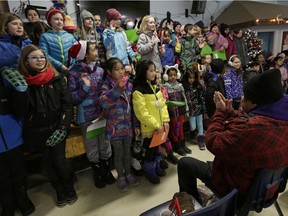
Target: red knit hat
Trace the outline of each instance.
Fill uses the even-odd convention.
[[[60,10],[54,9],[49,9],[51,10],[47,11],[46,15],[46,19],[49,26],[51,26],[51,18],[54,14],[59,13],[62,15],[63,19],[63,22],[65,20],[65,16],[64,15]]]
[[[71,66],[70,65],[71,58],[73,58],[77,60],[83,60],[85,57],[87,49],[87,41],[83,40],[81,40],[77,42],[68,50],[68,60],[67,67]]]
[[[107,10],[106,13],[106,18],[107,22],[111,22],[109,21],[114,20],[121,19],[121,15],[119,11],[118,12],[115,8],[111,8]]]

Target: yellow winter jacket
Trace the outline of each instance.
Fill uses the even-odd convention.
[[[132,95],[132,99],[134,112],[138,120],[140,121],[141,127],[142,138],[152,138],[154,131],[158,129],[164,125],[162,124],[170,121],[168,112],[166,104],[161,92],[159,88],[150,84],[146,86],[137,87]]]

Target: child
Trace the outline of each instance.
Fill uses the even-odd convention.
[[[170,119],[170,129],[169,134],[171,138],[174,151],[180,155],[184,156],[186,153],[191,154],[192,152],[185,144],[184,136],[183,125],[185,118],[185,116],[188,111],[188,105],[184,105],[178,107],[168,108]],[[168,93],[169,99],[171,101],[183,101],[187,102],[184,90],[183,85],[176,80],[180,78],[180,73],[178,69],[178,64],[170,67],[165,65],[165,72],[163,77],[166,82],[163,86],[164,86]]]
[[[184,29],[186,33],[186,34],[182,39],[180,42],[181,46],[180,58],[182,70],[185,72],[187,68],[190,68],[193,63],[197,61],[197,56],[200,51],[200,49],[195,37],[199,29],[191,24],[186,24]]]
[[[175,63],[174,49],[176,42],[174,38],[174,42],[171,37],[171,30],[167,28],[164,28],[161,33],[162,34],[161,36],[162,46],[165,46],[162,48],[166,51],[161,55],[161,61],[162,65],[164,65],[173,66]]]
[[[94,17],[91,12],[88,11],[84,9],[80,14],[80,28],[78,29],[78,33],[81,40],[85,40],[89,41],[96,42],[97,48],[98,58],[97,60],[99,65],[101,65],[101,67],[105,67],[106,61],[105,50],[103,42],[103,39],[101,34],[97,33],[96,29],[96,25],[94,19]]]
[[[106,49],[106,56],[107,60],[111,58],[112,57],[116,57],[120,59],[123,63],[125,66],[125,70],[130,70],[131,72],[131,68],[129,58],[129,56],[133,63],[136,63],[136,55],[132,49],[131,45],[127,39],[127,37],[124,31],[120,26],[121,22],[121,15],[116,9],[112,8],[111,8],[106,11],[106,13],[107,27],[102,34],[103,38],[103,42]]]
[[[204,88],[199,82],[198,75],[198,71],[196,70],[188,70],[188,71],[184,76],[182,80],[185,91],[186,98],[187,98],[189,109],[189,120],[191,137],[192,141],[195,137],[196,131],[196,126],[197,124],[198,136],[198,146],[200,150],[205,150],[204,134],[203,123],[203,114],[205,111],[205,92]]]
[[[96,43],[80,40],[79,43],[73,46],[69,50],[69,55],[77,60],[78,60],[69,71],[68,76],[68,85],[72,98],[73,104],[77,106],[76,121],[80,125],[86,150],[86,154],[94,173],[93,175],[94,179],[94,183],[97,188],[102,188],[106,186],[106,184],[112,184],[116,181],[110,170],[111,166],[111,158],[112,152],[110,143],[105,139],[104,134],[95,136],[88,138],[86,136],[87,128],[91,125],[91,121],[102,117],[102,110],[99,104],[99,100],[104,71],[96,64],[97,56]]]
[[[151,142],[153,135],[155,131],[161,132],[164,125],[166,131],[169,131],[169,117],[166,104],[164,99],[160,90],[156,85],[156,66],[152,61],[148,61],[144,60],[137,66],[136,71],[136,77],[134,81],[134,90],[133,94],[132,99],[134,110],[136,116],[140,122],[141,126],[141,130],[143,141],[143,148],[146,150],[143,165],[144,172],[146,177],[153,184],[157,184],[161,182],[158,176],[163,176],[167,173],[160,166],[161,157],[158,153],[158,147],[154,147],[150,148],[149,146]]]
[[[45,53],[38,47],[34,45],[29,45],[23,49],[22,53],[19,60],[19,70],[25,78],[29,87],[29,107],[24,125],[24,142],[38,146],[43,156],[43,163],[47,172],[50,181],[56,192],[57,197],[56,202],[56,206],[62,206],[68,203],[73,204],[77,199],[77,195],[73,186],[74,182],[72,176],[71,170],[69,169],[65,155],[66,136],[69,129],[72,113],[72,107],[71,98],[65,82],[47,59]]]
[[[227,100],[232,99],[232,105],[235,110],[239,110],[241,98],[243,94],[243,71],[242,69],[240,57],[236,55],[232,55],[229,60],[228,63],[229,67],[224,75],[225,91],[226,96]]]
[[[39,45],[46,55],[51,62],[55,69],[61,73],[61,75],[66,75],[68,69],[66,65],[68,57],[68,51],[71,46],[77,41],[72,35],[67,32],[63,30],[63,23],[65,18],[64,14],[60,11],[56,9],[50,9],[46,14],[47,23],[52,29],[42,34],[40,37]]]
[[[168,138],[164,144],[160,145],[165,148],[167,155],[167,160],[173,164],[177,164],[178,163],[178,159],[174,156],[173,152],[172,145]],[[160,71],[156,71],[156,83],[157,85],[160,89],[162,93],[163,97],[165,100],[166,102],[169,98],[168,93],[166,89],[165,89],[161,83],[161,73]],[[160,154],[161,152],[161,148],[159,148]],[[166,165],[162,165],[162,169]],[[168,164],[167,163],[166,167],[168,168]]]
[[[118,174],[117,185],[120,192],[124,192],[128,190],[127,181],[132,186],[137,186],[139,183],[132,173],[131,170],[131,153],[130,151],[133,131],[132,130],[131,104],[132,84],[128,82],[128,78],[125,73],[124,65],[118,58],[110,58],[107,63],[107,69],[108,75],[102,86],[100,101],[101,106],[105,111],[107,121],[105,133],[106,139],[111,141],[114,151],[114,162],[116,170]],[[135,134],[139,135],[140,131],[139,128],[135,130]]]
[[[163,51],[161,46],[160,41],[156,33],[156,22],[154,17],[150,15],[143,17],[140,27],[141,33],[138,40],[137,45],[137,50],[139,54],[141,54],[142,61],[143,60],[150,60],[154,62],[156,66],[156,69],[162,72],[163,70],[160,57],[161,52]]]
[[[1,52],[0,59],[0,68],[4,66],[8,66],[10,67],[17,68],[18,62],[18,60],[20,56],[22,48],[23,48],[28,45],[31,44],[31,41],[27,36],[23,28],[23,22],[20,17],[14,14],[10,13],[6,13],[2,15],[1,14],[0,25],[0,54]]]

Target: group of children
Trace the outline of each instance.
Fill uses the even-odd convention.
[[[243,92],[243,70],[240,56],[230,55],[226,69],[222,59],[213,59],[213,50],[208,48],[216,48],[215,39],[220,37],[215,29],[220,26],[213,24],[211,38],[202,36],[200,24],[196,25],[188,24],[184,27],[185,35],[181,37],[179,24],[169,24],[157,35],[155,18],[151,15],[143,17],[136,49],[142,58],[136,67],[136,77],[132,76],[137,54],[133,50],[120,24],[121,15],[114,7],[106,10],[106,28],[102,31],[96,29],[93,15],[84,9],[81,14],[81,25],[78,42],[73,35],[63,30],[65,16],[61,11],[54,9],[49,10],[46,15],[47,22],[51,29],[38,35],[39,46],[32,45],[23,28],[23,21],[16,15],[8,13],[1,16],[0,27],[0,42],[1,52],[8,55],[1,55],[0,66],[11,67],[3,69],[1,87],[1,91],[17,94],[26,94],[22,105],[22,112],[14,112],[21,101],[15,103],[11,97],[11,106],[1,112],[1,118],[15,124],[19,130],[17,136],[12,134],[11,128],[1,122],[1,130],[4,134],[0,143],[0,164],[8,164],[1,168],[1,173],[7,173],[0,178],[1,199],[4,215],[13,215],[16,208],[20,209],[25,216],[36,210],[27,195],[24,182],[25,176],[21,153],[18,147],[25,142],[43,154],[43,163],[51,184],[56,192],[56,204],[60,206],[77,201],[77,194],[74,188],[73,172],[67,164],[65,156],[65,145],[73,113],[73,104],[76,108],[76,122],[80,125],[88,159],[92,167],[95,186],[101,188],[116,181],[119,190],[123,192],[127,191],[129,186],[138,186],[139,182],[131,170],[131,161],[135,160],[133,153],[133,140],[141,135],[141,151],[145,153],[139,158],[145,175],[152,184],[160,183],[160,177],[165,176],[167,167],[162,156],[162,147],[166,150],[168,161],[176,165],[178,161],[173,152],[183,155],[191,154],[191,150],[186,146],[184,134],[184,121],[188,117],[191,139],[198,138],[199,150],[205,150],[203,119],[211,117],[215,110],[213,95],[215,91],[219,91],[229,99],[233,99],[233,107],[238,110]],[[105,122],[105,134],[99,134],[91,137],[87,137],[87,129],[96,120]],[[161,146],[150,147],[154,133],[160,133],[164,130],[170,135]],[[21,181],[16,182],[9,167],[10,161],[5,158],[10,155],[14,158],[18,158],[14,170],[23,170],[17,174]],[[118,177],[117,181],[111,172],[112,156]],[[225,41],[221,39],[223,44],[217,43],[218,54],[226,48]],[[27,11],[27,16],[37,16],[33,8]],[[201,53],[201,63],[198,58]]]

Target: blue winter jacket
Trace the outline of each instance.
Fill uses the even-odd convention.
[[[102,34],[103,38],[103,42],[106,49],[106,58],[108,59],[112,57],[116,57],[120,59],[123,63],[124,65],[128,65],[129,64],[129,60],[128,55],[133,60],[136,56],[132,48],[130,43],[127,39],[127,37],[124,31],[108,29],[105,29],[103,33]]]
[[[39,44],[40,47],[45,53],[52,64],[58,72],[61,72],[61,69],[62,65],[67,65],[68,57],[68,51],[71,46],[76,42],[76,40],[73,35],[65,31],[56,32],[52,30],[50,30],[45,33],[41,34]]]
[[[28,105],[28,96],[27,91],[22,92],[18,92],[5,80],[1,76],[0,89],[0,154],[15,148],[23,144],[22,128],[23,126],[23,117],[27,109]]]
[[[18,62],[18,60],[20,56],[22,48],[32,43],[30,39],[29,38],[23,39],[21,39],[21,47],[18,46],[12,43],[13,36],[9,34],[7,34],[0,38],[0,68],[4,66],[8,66],[10,67],[17,68]]]

